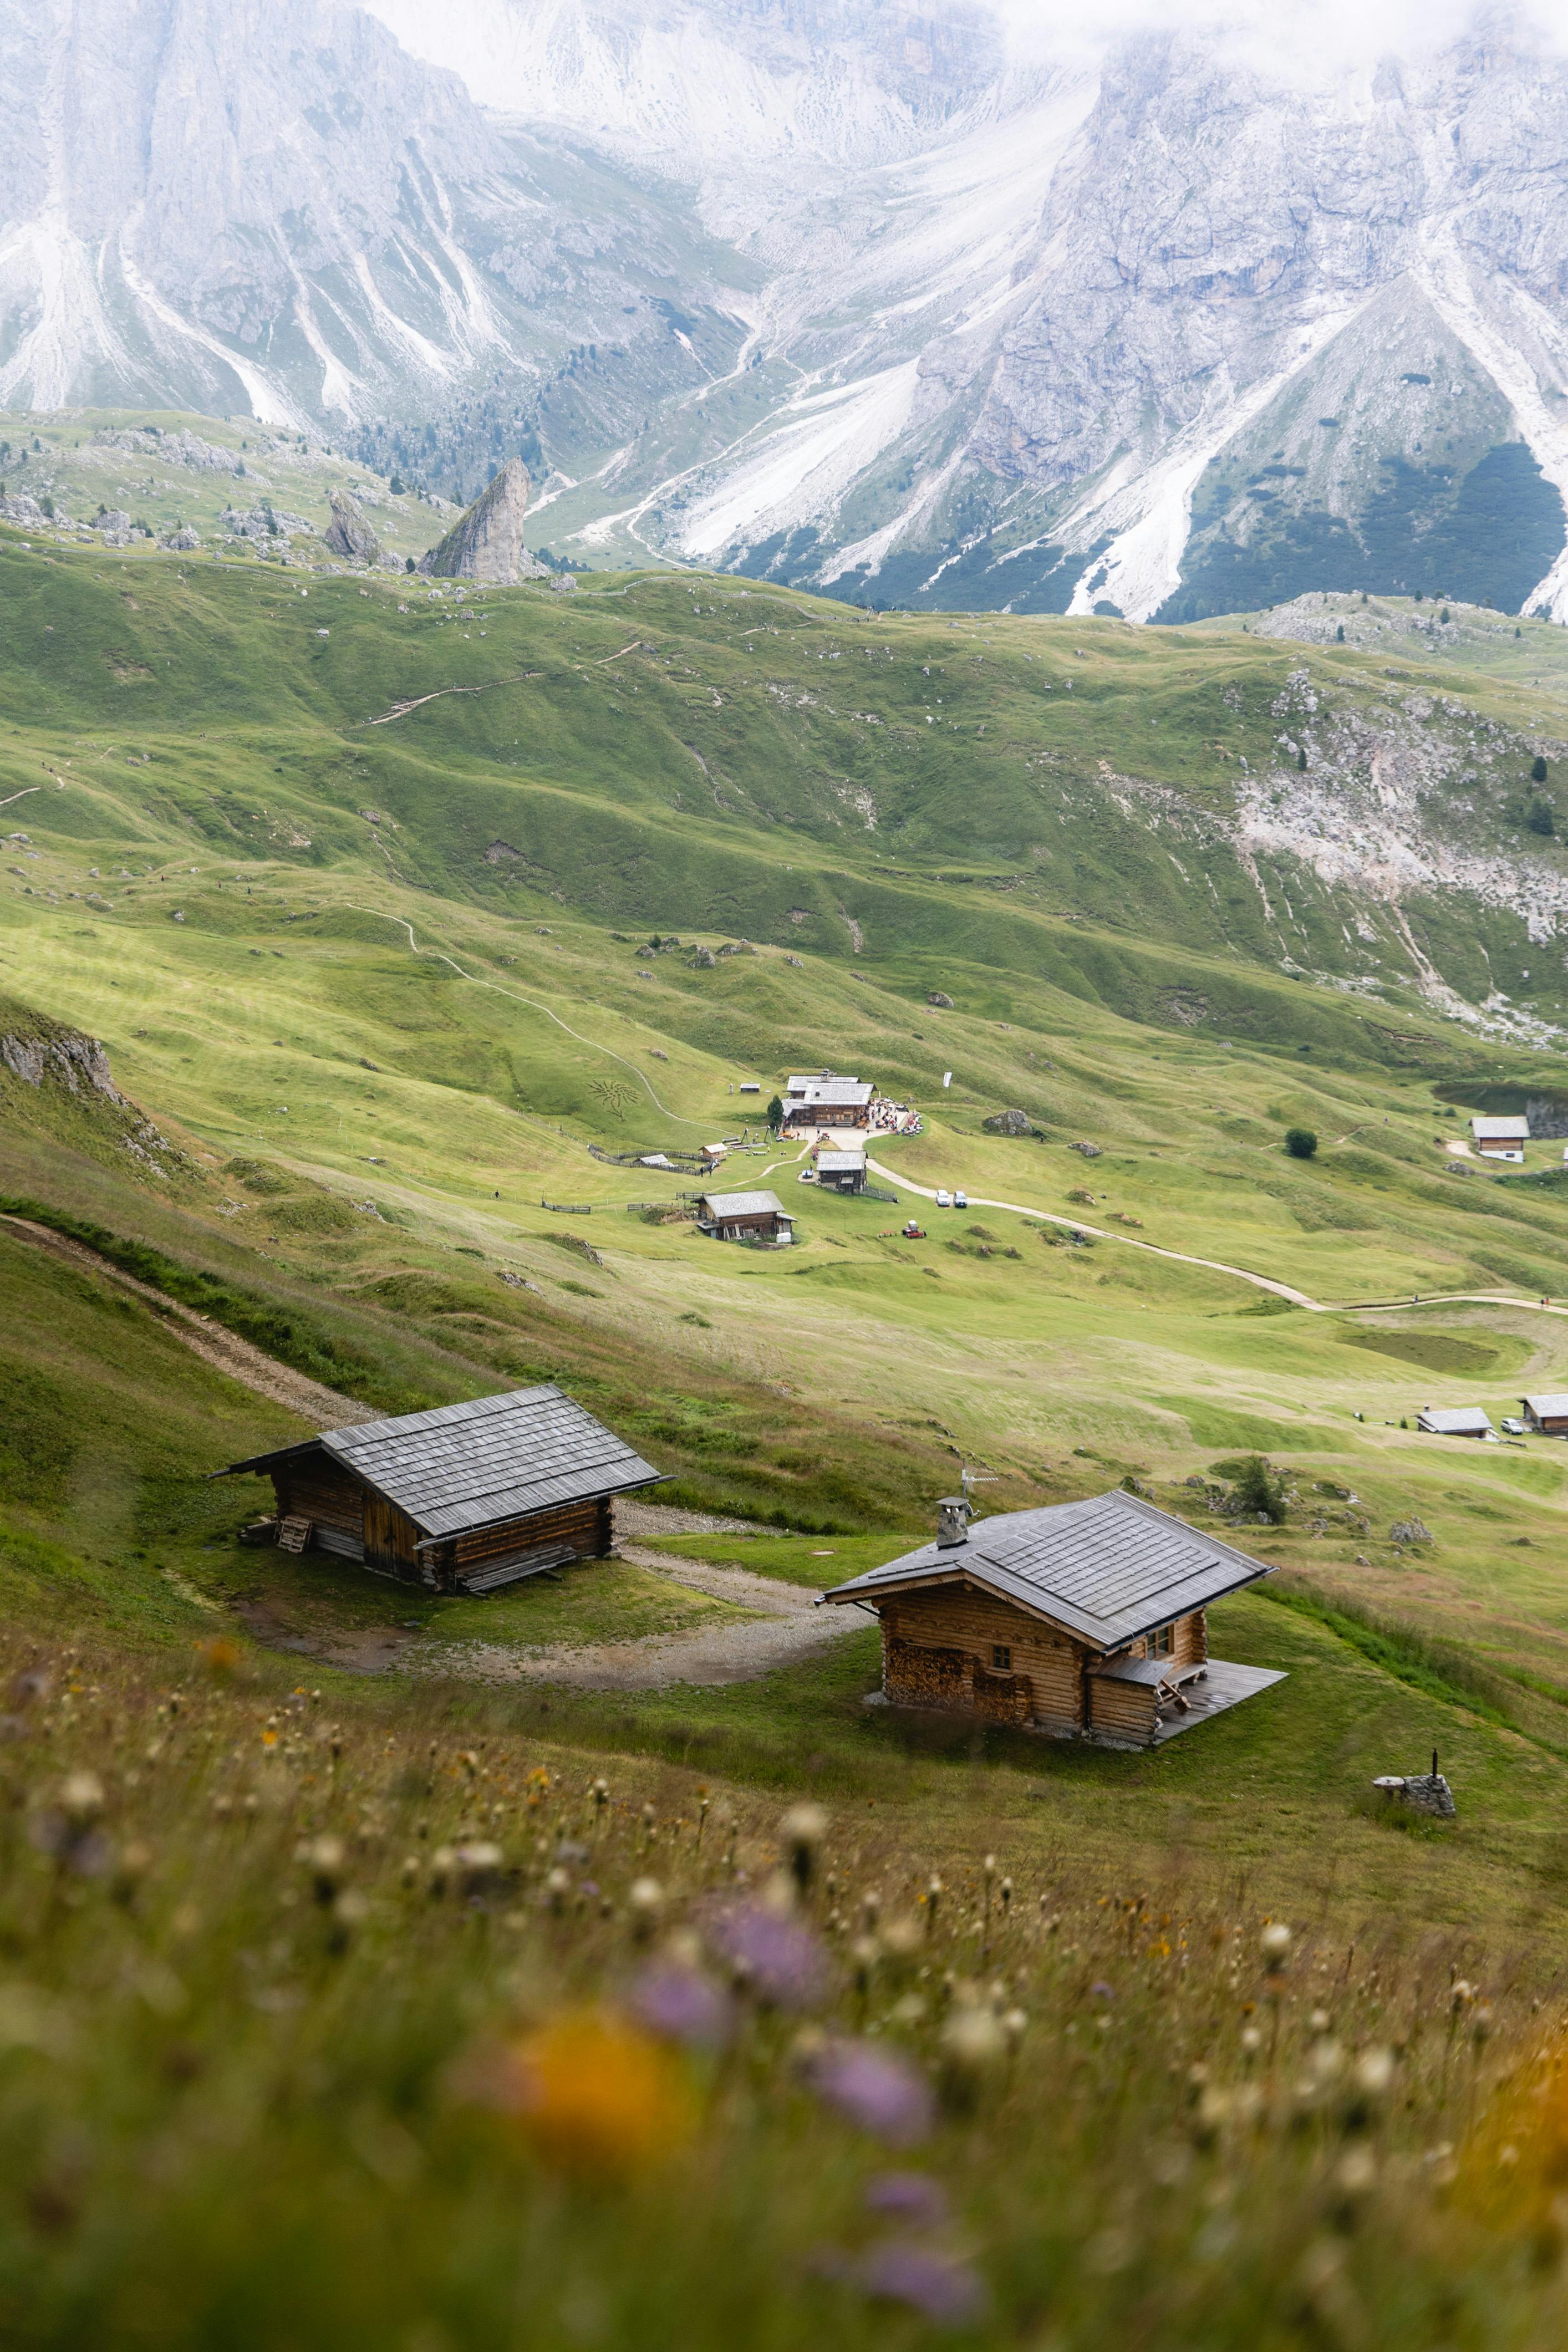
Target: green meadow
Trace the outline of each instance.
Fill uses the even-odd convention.
[[[0,1753],[17,1843],[0,1999],[0,2118],[23,2189],[0,2209],[0,2310],[18,2342],[171,2343],[643,2344],[734,2331],[742,2305],[698,2261],[736,2245],[770,2286],[752,2340],[918,2339],[938,2305],[820,2253],[868,2194],[871,2143],[824,2136],[822,2038],[879,2040],[934,2088],[928,2160],[955,2206],[951,2263],[984,2289],[950,2324],[1045,2349],[1125,2331],[1175,2343],[1544,2342],[1557,2313],[1548,2107],[1514,2131],[1518,2228],[1479,2242],[1489,2115],[1523,2113],[1568,1893],[1560,1820],[1568,1775],[1568,1452],[1543,1437],[1485,1445],[1420,1434],[1417,1411],[1568,1388],[1563,1143],[1542,1139],[1506,1175],[1467,1152],[1468,1113],[1561,1094],[1561,1055],[1442,1018],[1394,962],[1369,979],[1329,888],[1294,877],[1288,960],[1222,825],[1240,761],[1267,762],[1288,672],[1372,694],[1357,651],[1081,621],[877,617],[706,576],[634,575],[465,595],[236,560],[113,555],[0,531],[0,1614],[17,1734]],[[747,1681],[592,1690],[493,1672],[497,1660],[752,1622],[746,1602],[619,1559],[476,1601],[400,1592],[346,1567],[237,1545],[271,1489],[210,1474],[311,1423],[193,1353],[180,1308],[382,1413],[556,1380],[669,1475],[657,1500],[739,1526],[641,1539],[665,1557],[819,1590],[919,1541],[964,1468],[985,1511],[1134,1486],[1279,1570],[1213,1614],[1214,1650],[1289,1679],[1150,1757],[1083,1750],[863,1706],[879,1673],[874,1628]],[[832,1998],[777,2011],[735,1975],[745,2025],[650,2101],[684,2150],[667,2180],[610,2153],[603,2126],[584,2171],[544,2129],[468,2092],[479,2062],[584,2005],[620,2011],[645,1964],[721,1974],[712,1907],[793,1866],[780,1809],[808,1799],[831,1824],[775,1907],[834,1954]],[[921,1112],[919,1134],[874,1139],[880,1201],[823,1196],[762,1114],[792,1069],[854,1071]],[[688,1213],[697,1177],[621,1161],[720,1142],[727,1184],[773,1187],[798,1221],[793,1247],[761,1253],[704,1240]],[[1544,959],[1509,911],[1421,911],[1422,941],[1521,991]],[[1459,1801],[1451,1826],[1393,1814],[1370,1785],[1438,1752]],[[1280,1525],[1224,1516],[1243,1461],[1264,1454],[1286,1482]],[[1169,795],[1208,846],[1178,858],[1105,775]],[[1356,2124],[1351,2069],[1394,2043],[1409,2090]],[[1444,677],[1474,712],[1505,716],[1513,656]],[[103,1040],[120,1100],[47,1055],[75,1030]],[[508,2199],[525,2213],[537,2301],[520,2316]],[[1100,2250],[1029,2238],[1054,2198]],[[121,2055],[89,2047],[81,2021],[124,1999]],[[218,2222],[250,2164],[263,2237]],[[300,2299],[262,2283],[261,2243],[298,2259]],[[1285,1920],[1296,1958],[1262,1961],[1264,1923]],[[952,2025],[991,2016],[984,2058]]]

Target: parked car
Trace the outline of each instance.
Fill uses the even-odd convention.
[[[946,1209],[953,1205],[952,1198],[947,1191],[939,1189],[935,1195],[935,1204],[938,1208]]]
[[[1500,1422],[1500,1427],[1503,1433],[1510,1436],[1522,1436],[1525,1433],[1524,1425],[1521,1421],[1511,1417],[1503,1417]]]
[[[969,1204],[966,1192],[963,1189],[959,1189],[954,1192],[953,1203],[957,1209],[966,1210]]]

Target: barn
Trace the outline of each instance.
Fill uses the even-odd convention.
[[[822,1594],[824,1603],[868,1607],[881,1619],[884,1697],[892,1704],[955,1712],[1051,1736],[1128,1748],[1152,1748],[1284,1678],[1278,1673],[1213,1659],[1207,1648],[1207,1606],[1271,1573],[1266,1565],[1120,1488],[1082,1501],[995,1516],[972,1524],[966,1499],[942,1502],[935,1540]]]
[[[1568,1435],[1568,1393],[1537,1393],[1521,1398],[1521,1414],[1528,1427],[1541,1433],[1558,1436]]]
[[[612,1498],[653,1485],[662,1475],[555,1385],[542,1385],[428,1411],[321,1433],[302,1443],[237,1462],[216,1475],[264,1474],[272,1479],[277,1499],[277,1536],[284,1549],[327,1553],[434,1590],[483,1594],[577,1559],[605,1557],[613,1543]]]

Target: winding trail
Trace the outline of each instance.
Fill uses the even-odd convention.
[[[663,1105],[646,1073],[637,1065],[611,1048],[574,1030],[545,1004],[511,989],[468,972],[445,951],[417,946],[412,924],[406,919],[393,917],[383,910],[364,908],[357,902],[344,901],[343,905],[406,931],[413,954],[443,961],[467,983],[510,998],[541,1013],[571,1037],[614,1060],[637,1078],[662,1116],[696,1132],[709,1132],[707,1125],[681,1118]]]
[[[1033,1206],[966,1193],[968,1208],[988,1207],[1084,1234],[1175,1262],[1191,1265],[1233,1277],[1314,1313],[1343,1313],[1444,1304],[1482,1304],[1506,1306],[1550,1315],[1568,1315],[1568,1305],[1502,1293],[1425,1294],[1360,1301],[1323,1302],[1284,1282],[1223,1262],[1181,1252]],[[935,1202],[937,1190],[918,1183],[868,1156],[867,1166],[900,1189]]]
[[[220,1324],[198,1313],[118,1267],[88,1246],[24,1217],[0,1215],[0,1229],[144,1301],[175,1337],[205,1362],[260,1395],[297,1413],[319,1429],[344,1427],[381,1418],[376,1412],[292,1370]]]

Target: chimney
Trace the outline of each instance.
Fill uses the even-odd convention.
[[[944,1549],[956,1547],[966,1542],[971,1506],[967,1496],[942,1498],[938,1506],[938,1526],[936,1541],[939,1548]]]

